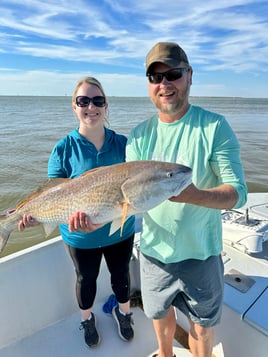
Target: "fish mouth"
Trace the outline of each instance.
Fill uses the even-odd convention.
[[[176,193],[175,196],[179,195],[180,193],[192,183],[192,172],[189,168],[189,172],[188,170],[184,173],[186,173],[186,177],[184,177],[177,187]]]

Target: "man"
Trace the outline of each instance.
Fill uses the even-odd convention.
[[[246,203],[247,190],[240,158],[240,148],[235,135],[223,116],[205,110],[189,103],[189,95],[193,72],[186,54],[177,43],[161,42],[153,46],[146,58],[146,73],[150,97],[159,112],[133,129],[128,140],[127,151],[127,160],[159,160],[181,163],[193,169],[193,183],[178,196],[170,199],[143,215],[143,227],[140,245],[141,253],[141,277],[143,304],[146,315],[152,319],[159,347],[159,353],[153,356],[162,357],[173,357],[173,340],[176,328],[174,307],[178,308],[188,317],[190,326],[189,339],[190,349],[194,357],[211,357],[213,345],[213,326],[219,323],[221,314],[223,295],[223,266],[221,258],[222,242],[221,209],[237,208]]]

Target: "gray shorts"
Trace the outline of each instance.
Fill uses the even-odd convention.
[[[146,316],[152,319],[160,319],[165,317],[170,307],[175,306],[191,320],[198,325],[205,327],[210,327],[219,323],[221,316],[223,300],[224,279],[223,278],[224,270],[221,256],[212,256],[205,260],[201,260],[191,259],[176,263],[165,264],[151,257],[140,254],[141,272],[141,285],[143,305]]]

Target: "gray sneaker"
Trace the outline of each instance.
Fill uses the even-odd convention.
[[[90,347],[94,347],[98,345],[100,341],[100,338],[98,332],[96,328],[96,319],[94,314],[92,312],[91,314],[92,316],[90,320],[86,320],[81,322],[79,329],[81,330],[84,329],[84,335],[85,343]]]
[[[134,333],[133,329],[131,325],[134,325],[134,322],[132,318],[132,313],[125,315],[121,314],[119,310],[119,306],[118,305],[113,308],[112,313],[113,316],[118,326],[118,332],[120,337],[125,341],[129,341],[134,338]]]

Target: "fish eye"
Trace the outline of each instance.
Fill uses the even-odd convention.
[[[171,178],[173,177],[173,172],[168,172],[167,175],[170,179]]]

